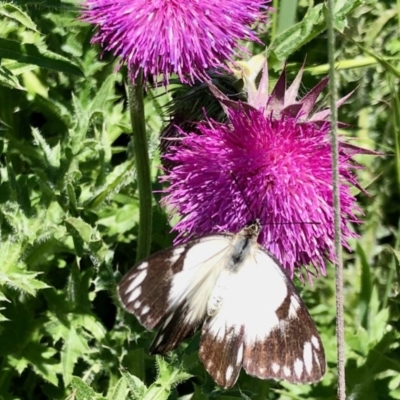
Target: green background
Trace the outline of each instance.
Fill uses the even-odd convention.
[[[194,399],[336,399],[336,366],[334,268],[329,265],[327,276],[315,281],[314,286],[296,281],[321,333],[327,354],[328,370],[322,382],[315,385],[295,385],[260,380],[242,375],[234,389],[226,392],[217,388],[199,363],[196,350],[198,337],[188,341],[169,357],[154,359],[147,352],[154,333],[145,331],[133,317],[123,312],[115,298],[116,283],[134,262],[138,227],[138,202],[129,116],[124,80],[125,68],[116,71],[117,61],[109,53],[100,58],[101,49],[89,43],[95,28],[78,20],[77,2],[52,0],[38,2],[20,1],[0,2],[0,308],[0,399],[7,399]],[[340,110],[339,119],[350,126],[339,134],[353,138],[351,143],[380,152],[380,156],[362,155],[356,158],[365,168],[359,171],[359,181],[369,194],[354,191],[362,208],[364,224],[353,228],[361,235],[350,243],[354,252],[345,252],[344,290],[347,391],[349,400],[400,399],[399,268],[400,97],[399,90],[400,66],[400,5],[396,1],[358,0],[337,0],[334,23],[337,34],[337,87],[341,97],[355,89],[355,93]],[[284,61],[288,59],[288,75],[291,80],[306,57],[306,66],[301,93],[305,93],[328,73],[327,58],[326,10],[323,2],[300,0],[274,0],[277,13],[271,15],[268,28],[262,39],[268,46],[271,78],[276,80]],[[158,134],[164,125],[161,108],[171,97],[160,89],[147,91],[145,109],[154,190],[159,190]],[[152,252],[172,243],[168,215],[154,200]],[[258,47],[250,50],[260,53],[264,48]]]

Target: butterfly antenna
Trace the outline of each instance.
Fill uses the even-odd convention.
[[[241,194],[241,195],[246,206],[252,219],[255,219],[252,213],[249,203],[248,203],[243,191],[236,177],[232,171],[230,171],[230,174],[238,189]]]

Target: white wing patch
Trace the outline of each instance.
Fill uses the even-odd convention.
[[[298,378],[301,378],[302,372],[303,374],[303,369],[304,365],[302,361],[298,358],[297,358],[294,364],[294,370]]]
[[[129,286],[126,291],[126,293],[128,293],[135,288],[139,287],[139,286],[144,280],[147,274],[147,270],[145,269],[143,269],[137,274],[131,282]]]
[[[272,363],[272,369],[274,373],[278,373],[279,372],[281,367],[280,366],[280,365],[276,363]]]
[[[178,260],[181,255],[185,250],[185,248],[183,247],[176,247],[178,248],[174,248],[172,254],[169,259],[169,261],[172,265],[173,264],[178,261]]]
[[[297,311],[300,307],[300,303],[294,294],[290,297],[290,301],[289,316],[291,318],[296,318],[297,316]]]
[[[140,286],[133,289],[133,290],[129,295],[129,302],[132,302],[136,300],[141,294],[142,290]],[[126,294],[130,293],[129,292],[127,289]]]
[[[226,326],[235,331],[245,324],[245,340],[248,345],[266,337],[272,330],[279,327],[280,322],[275,312],[287,296],[287,287],[282,277],[283,273],[275,267],[273,260],[264,253],[257,252],[255,256],[248,258],[238,272],[223,271],[218,281],[222,280],[224,289],[224,297],[217,314],[210,322],[210,329],[217,338],[223,337]]]
[[[311,344],[310,342],[305,342],[307,343],[304,343],[303,357],[306,369],[309,374],[311,373],[313,366],[313,356]]]
[[[316,336],[312,336],[311,338],[311,342],[317,351],[318,350],[320,349],[320,345],[317,337]]]
[[[202,319],[206,315],[207,303],[210,296],[214,288],[219,275],[224,268],[227,257],[230,253],[230,247],[231,239],[223,236],[216,236],[208,238],[204,238],[202,242],[191,247],[186,254],[182,270],[173,276],[170,290],[168,300],[170,310],[176,309],[179,304],[186,301],[190,314],[190,321],[196,321]]]
[[[146,260],[145,262],[143,262],[136,267],[137,270],[142,270],[147,268],[149,264]]]

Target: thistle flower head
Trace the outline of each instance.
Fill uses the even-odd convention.
[[[163,178],[170,183],[165,200],[166,204],[175,208],[182,218],[174,228],[178,233],[177,242],[215,232],[238,232],[250,219],[260,218],[263,228],[258,241],[281,261],[285,268],[293,274],[296,268],[311,266],[319,273],[325,274],[325,259],[334,260],[334,233],[331,146],[329,133],[330,125],[326,120],[330,110],[312,112],[317,97],[315,93],[327,81],[323,81],[300,101],[284,102],[294,90],[282,94],[281,87],[275,88],[262,104],[261,95],[252,97],[256,108],[248,104],[224,100],[229,123],[221,123],[210,119],[197,124],[196,133],[181,131],[182,141],[166,157],[177,165]],[[354,172],[359,166],[351,157],[364,150],[341,141],[340,146],[339,168],[340,176],[341,226],[344,246],[353,235],[349,222],[358,222],[356,200],[350,191],[351,186],[359,187]],[[308,277],[311,281],[311,271],[306,269]],[[256,94],[263,91],[259,88]]]
[[[110,51],[127,63],[132,77],[136,77],[141,68],[146,76],[163,76],[163,83],[167,85],[170,74],[176,73],[181,80],[192,83],[196,79],[204,80],[207,69],[222,67],[226,61],[232,61],[236,55],[245,49],[236,45],[239,40],[259,41],[249,25],[265,18],[266,0],[220,0],[216,2],[212,0],[84,0],[83,19],[98,26],[98,31],[92,40],[101,44],[105,50]]]

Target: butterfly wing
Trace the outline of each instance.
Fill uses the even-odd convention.
[[[242,366],[248,374],[263,379],[281,379],[294,383],[305,383],[319,381],[325,372],[325,357],[323,347],[317,329],[295,287],[277,262],[263,247],[256,245],[253,252],[248,256],[239,270],[229,274],[229,278],[225,279],[226,285],[224,299],[218,311],[204,323],[200,343],[199,356],[208,372],[219,385],[226,388],[232,387],[237,380]]]
[[[148,329],[160,328],[151,347],[151,353],[163,354],[177,347],[182,340],[193,334],[203,321],[205,317],[208,297],[214,286],[219,273],[223,268],[231,243],[233,235],[227,234],[214,234],[163,250],[149,257],[132,268],[123,278],[118,287],[118,292],[121,302],[126,310],[135,315],[141,324]]]

